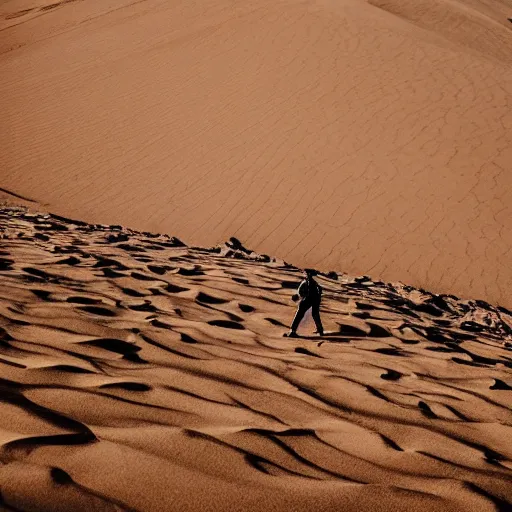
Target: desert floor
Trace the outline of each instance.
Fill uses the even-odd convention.
[[[0,187],[34,201],[55,213],[92,222],[120,224],[147,231],[171,233],[193,245],[211,246],[235,236],[257,251],[286,259],[294,264],[407,283],[441,293],[449,293],[512,307],[511,249],[512,245],[512,22],[512,5],[507,0],[68,0],[0,0]]]
[[[2,208],[0,218],[0,510],[34,512],[124,510],[153,511],[388,511],[507,511],[512,504],[512,312],[482,302],[432,294],[409,286],[325,273],[317,277],[324,289],[322,314],[327,333],[322,339],[312,334],[311,320],[301,326],[302,339],[283,338],[295,310],[290,298],[301,277],[300,270],[287,263],[234,246],[232,241],[211,249],[188,247],[176,238],[105,225],[93,225],[18,208]]]

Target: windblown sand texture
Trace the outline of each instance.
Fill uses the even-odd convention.
[[[236,236],[257,251],[275,255],[299,265],[403,281],[421,287],[512,307],[512,202],[512,100],[512,5],[506,0],[184,0],[4,0],[0,2],[0,99],[3,132],[0,137],[1,187],[46,205],[50,211],[92,222],[117,223],[149,231],[169,232],[195,245],[208,246]]]
[[[0,298],[0,510],[13,511],[252,511],[362,511],[507,511],[512,503],[512,378],[512,312],[486,304],[431,294],[409,287],[332,274],[317,278],[324,288],[322,313],[327,335],[323,338],[283,339],[295,308],[289,297],[301,278],[297,268],[236,246],[236,241],[211,249],[188,248],[178,239],[109,226],[87,224],[6,207],[1,211]]]

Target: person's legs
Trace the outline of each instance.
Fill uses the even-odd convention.
[[[312,306],[312,316],[315,322],[317,328],[317,332],[322,336],[324,332],[320,316],[320,303],[318,302],[319,303],[314,303]]]
[[[311,306],[311,305],[308,301],[302,300],[299,304],[294,318],[290,329],[290,333],[296,333],[298,327],[306,312]]]

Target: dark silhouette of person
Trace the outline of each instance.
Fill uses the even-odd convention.
[[[296,294],[291,298],[295,301],[300,300],[298,307],[289,332],[286,336],[291,337],[297,337],[297,329],[307,310],[311,307],[312,315],[316,325],[318,334],[322,337],[324,332],[320,316],[320,305],[322,292],[322,288],[313,278],[316,273],[313,269],[305,269],[305,279],[300,283],[297,294]]]

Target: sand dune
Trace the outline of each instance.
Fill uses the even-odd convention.
[[[50,211],[93,222],[117,223],[157,232],[171,232],[191,244],[209,246],[236,235],[255,249],[302,265],[369,275],[512,306],[510,258],[512,223],[510,163],[512,159],[512,30],[510,4],[501,0],[422,1],[364,0],[255,1],[223,0],[204,2],[149,0],[63,1],[11,0],[0,2],[0,94],[3,117],[0,144],[1,187],[46,205]]]
[[[0,259],[0,509],[26,511],[161,510],[401,510],[506,511],[512,502],[511,391],[512,312],[481,302],[459,300],[404,286],[333,274],[318,277],[326,292],[321,311],[328,334],[323,338],[288,339],[281,337],[293,314],[292,289],[301,278],[298,268],[229,244],[212,249],[188,248],[176,238],[102,225],[93,225],[6,207],[0,213],[1,250]],[[300,330],[306,336],[312,327],[306,323]]]

